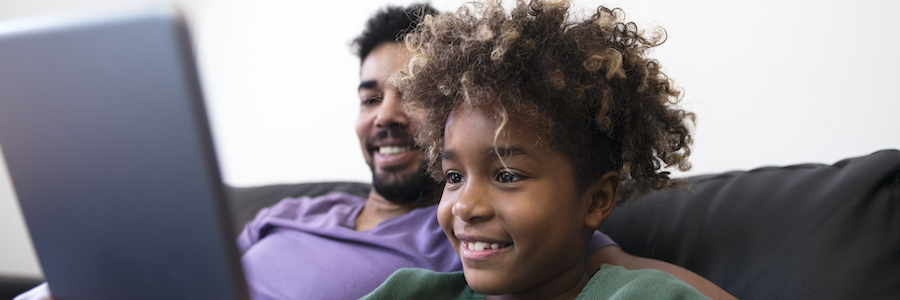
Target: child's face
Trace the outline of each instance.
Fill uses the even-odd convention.
[[[439,223],[461,259],[467,282],[475,291],[486,294],[535,293],[547,295],[561,288],[572,288],[572,279],[577,283],[584,275],[583,262],[587,240],[592,230],[585,223],[590,205],[589,193],[577,194],[572,165],[563,155],[549,149],[546,143],[541,143],[537,129],[531,123],[508,120],[495,142],[495,131],[499,125],[498,119],[478,108],[456,107],[450,117],[445,128],[444,156],[441,163],[447,181],[438,210]],[[498,159],[495,148],[503,159]]]

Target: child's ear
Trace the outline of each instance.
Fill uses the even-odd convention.
[[[601,222],[607,218],[612,211],[617,199],[621,180],[618,172],[610,171],[605,173],[597,180],[587,188],[586,196],[590,197],[590,202],[587,215],[585,221],[585,227],[592,229],[598,228]]]

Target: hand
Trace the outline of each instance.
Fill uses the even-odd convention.
[[[52,300],[52,296],[48,284],[45,282],[15,297],[13,300]]]

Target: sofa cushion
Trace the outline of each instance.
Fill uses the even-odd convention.
[[[900,299],[900,150],[884,150],[862,157],[843,160],[830,166],[814,164],[761,168],[750,171],[731,172],[690,178],[691,185],[688,189],[659,191],[643,199],[616,208],[600,228],[631,254],[661,259],[687,268],[709,279],[737,297],[744,299]]]

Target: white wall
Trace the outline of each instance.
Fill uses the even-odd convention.
[[[641,24],[662,25],[669,33],[669,41],[654,52],[672,78],[685,90],[684,105],[698,114],[693,174],[808,162],[831,163],[846,157],[864,155],[882,148],[900,148],[900,123],[894,120],[900,110],[900,102],[890,87],[900,80],[900,43],[894,38],[900,34],[900,22],[891,13],[900,7],[900,2],[865,0],[843,7],[841,2],[793,1],[626,1],[608,2],[578,1],[581,7],[602,3],[625,8],[629,18]],[[294,4],[265,2],[249,5],[250,1],[230,1],[230,6],[218,6],[200,29],[200,50],[223,165],[226,181],[240,185],[325,179],[369,180],[353,132],[358,62],[349,52],[346,44],[361,30],[363,21],[381,4],[365,1],[339,6],[348,11],[323,10],[335,2]],[[332,21],[333,28],[324,27],[323,18],[346,12],[347,18]],[[435,5],[446,10],[463,1],[436,1]]]
[[[579,7],[603,4],[624,8],[628,18],[642,25],[663,25],[670,39],[653,53],[684,92],[684,106],[698,114],[692,174],[811,162],[832,164],[839,159],[864,155],[883,148],[900,148],[900,127],[897,121],[900,99],[892,89],[900,82],[900,41],[900,21],[892,14],[900,8],[898,1],[857,0],[852,6],[843,2],[802,0],[712,1],[694,0],[672,1],[657,0],[577,1]],[[191,19],[223,177],[227,183],[240,186],[285,182],[328,180],[370,180],[354,133],[358,63],[347,45],[361,30],[366,19],[385,1],[321,1],[183,0]],[[23,226],[5,226],[7,221],[21,225],[15,201],[3,191],[10,189],[0,175],[0,273],[39,274],[35,263],[16,264],[31,259]],[[0,0],[0,19],[71,7],[145,1],[106,0],[102,1]],[[463,1],[436,0],[432,4],[445,10]],[[402,5],[413,1],[393,1]]]

